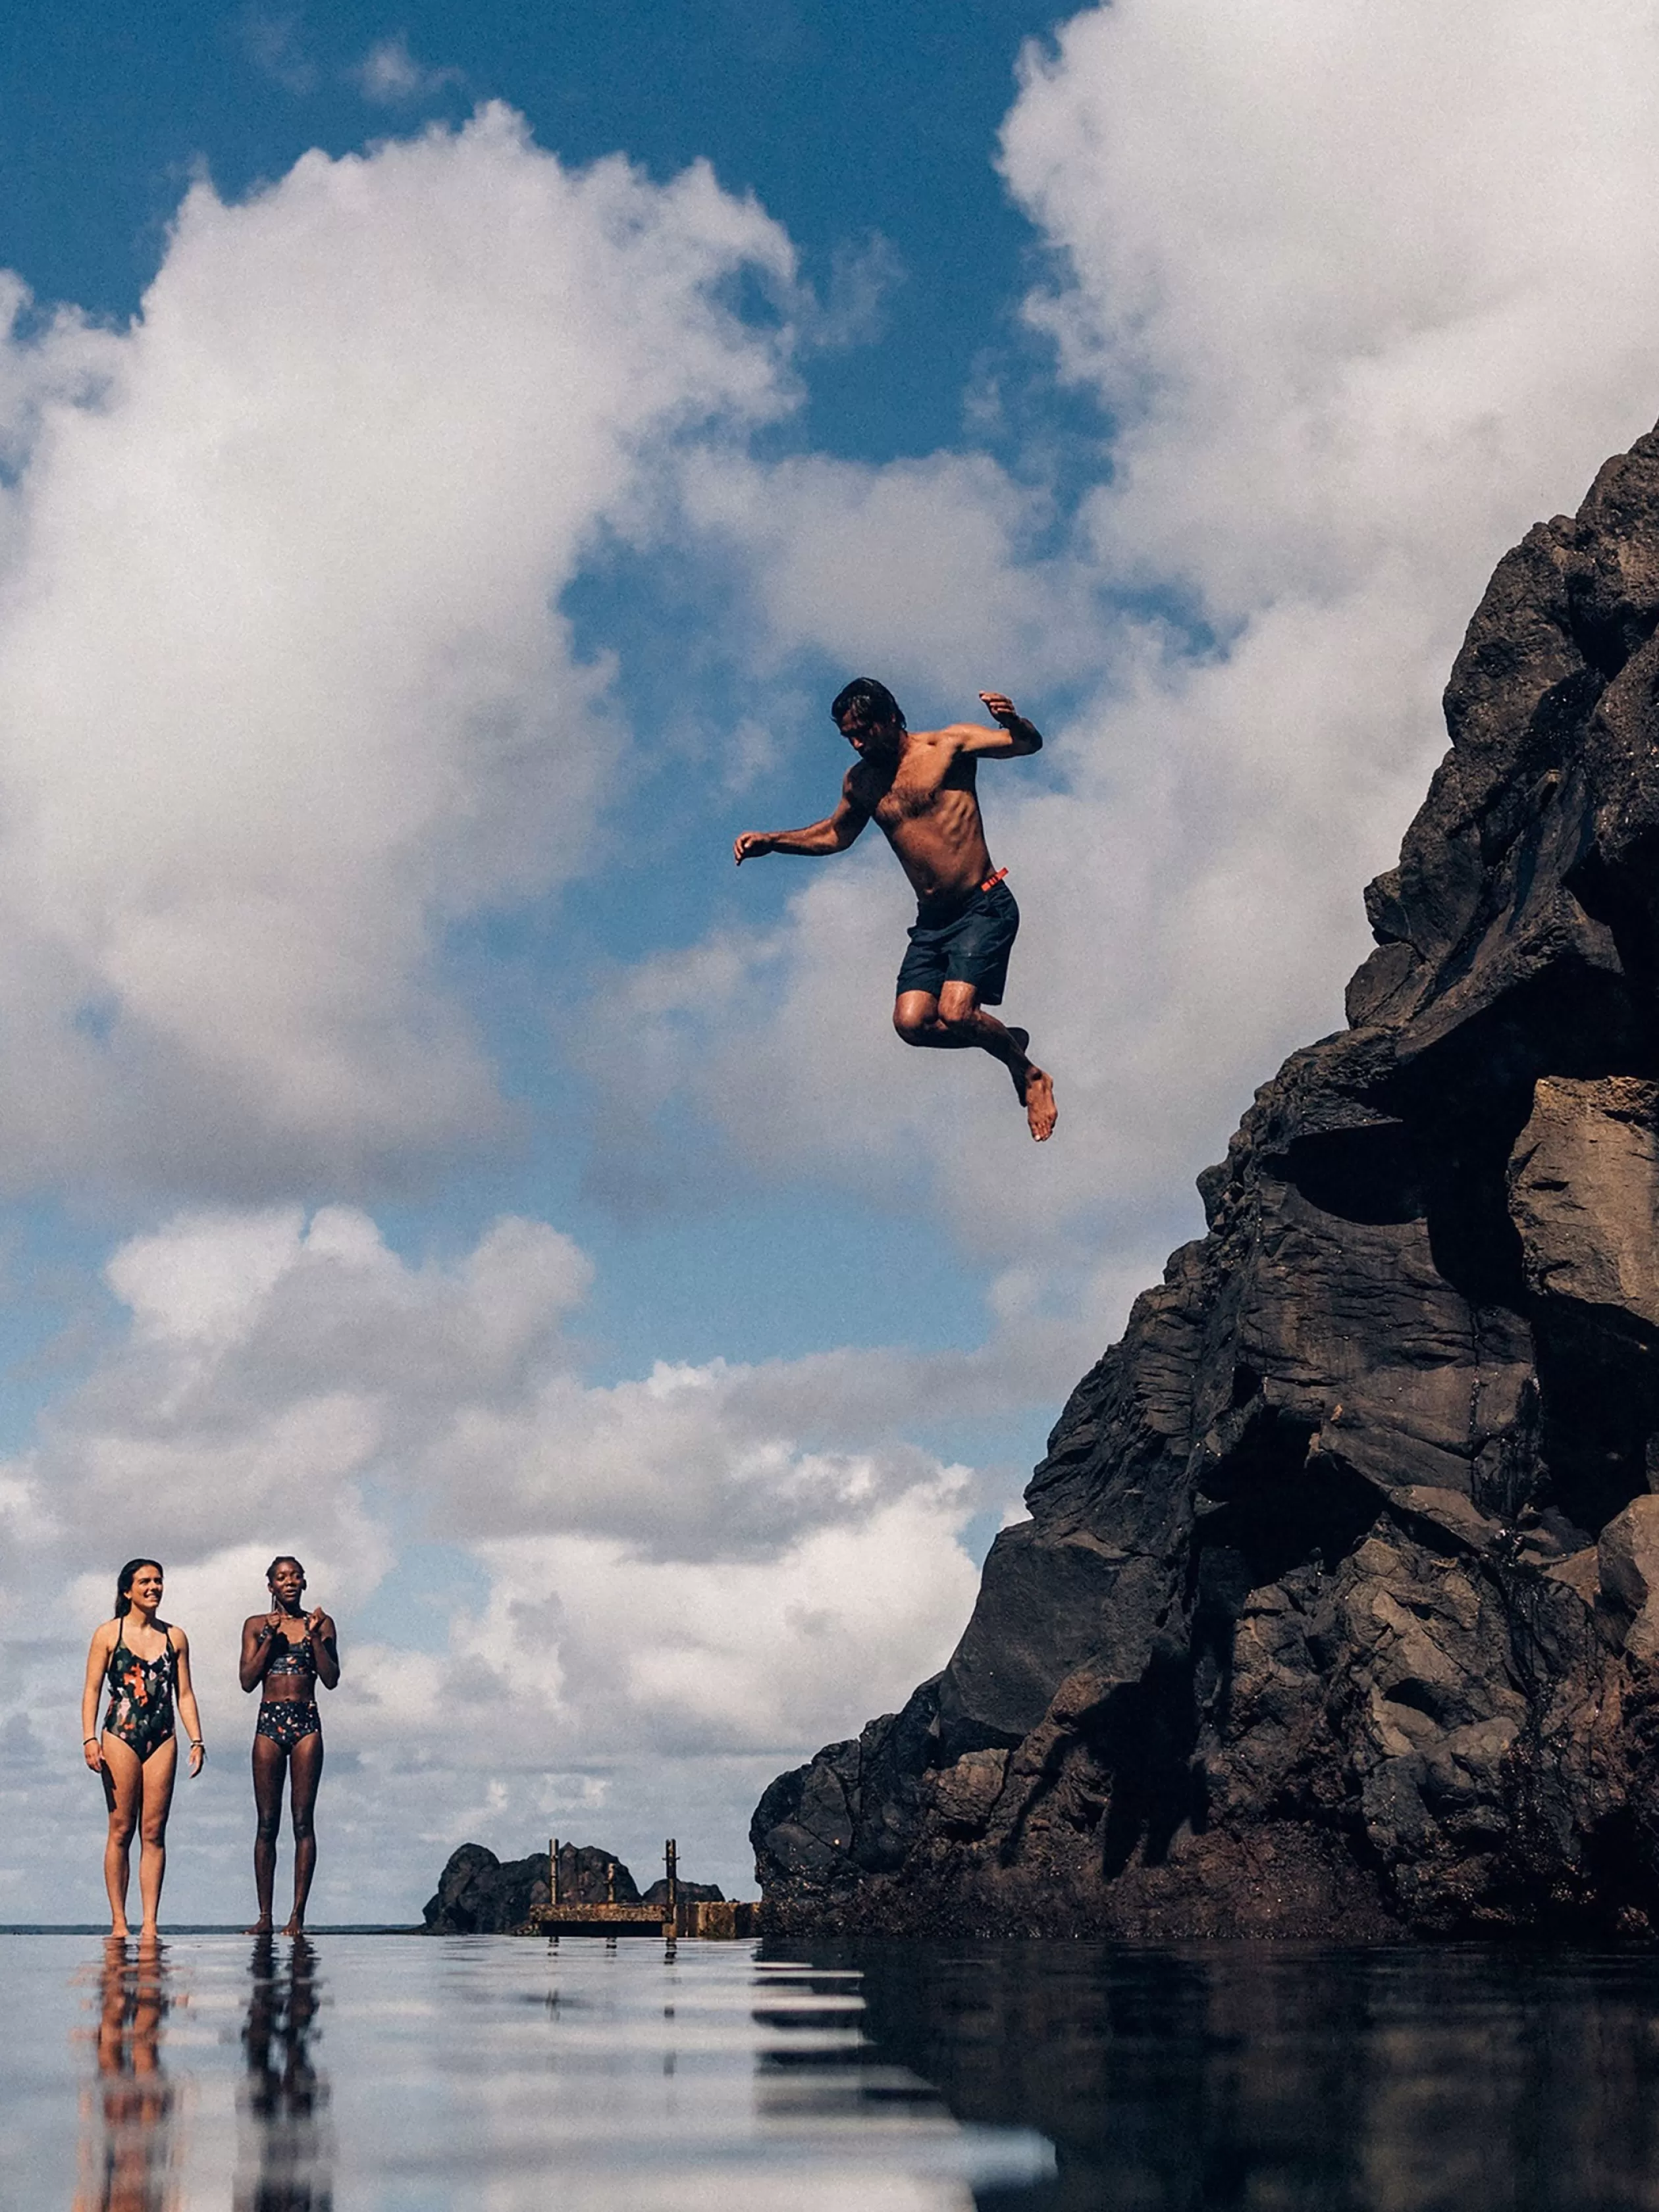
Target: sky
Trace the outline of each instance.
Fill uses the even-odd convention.
[[[165,1917],[229,1921],[247,1908],[251,1708],[234,1686],[235,1636],[274,1552],[296,1552],[340,1627],[313,1919],[410,1920],[462,1840],[515,1857],[557,1832],[651,1869],[671,1833],[687,1875],[750,1893],[747,1817],[767,1779],[888,1709],[946,1660],[1053,1418],[1200,1213],[1191,1186],[1286,1050],[1339,1025],[1343,981],[1367,950],[1361,887],[1389,863],[1444,743],[1439,692],[1496,559],[1659,414],[1658,5],[1129,0],[1058,15],[1018,0],[272,8],[88,3],[0,25],[0,1921],[95,1919],[102,1806],[75,1742],[82,1657],[123,1557],[155,1553],[193,1649],[209,1765],[175,1804]],[[834,861],[731,865],[730,838],[827,812],[847,757],[826,708],[853,672],[883,677],[921,727],[1004,689],[1046,732],[1041,754],[981,772],[991,842],[1022,908],[1007,1006],[1057,1078],[1060,1129],[1040,1148],[988,1059],[906,1053],[888,1026],[908,894],[874,833]]]

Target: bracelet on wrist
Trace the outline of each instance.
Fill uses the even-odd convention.
[[[90,1735],[83,1738],[83,1746],[87,1743],[97,1743],[100,1740],[98,1737]]]
[[[190,1748],[204,1748],[204,1739],[189,1739]]]

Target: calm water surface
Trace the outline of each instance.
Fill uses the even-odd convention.
[[[205,1934],[168,1938],[158,1957],[82,1936],[0,1934],[0,2203],[34,2212],[1083,2212],[1096,2206],[1161,2212],[1418,2212],[1659,2207],[1659,1955],[1486,1949],[1334,1951],[1273,1946],[1134,1948],[1087,1944],[729,1945],[328,1935],[295,1943]]]

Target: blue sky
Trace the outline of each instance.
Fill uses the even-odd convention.
[[[458,124],[479,97],[503,98],[526,117],[540,143],[578,164],[620,149],[658,180],[706,158],[728,191],[753,193],[796,241],[807,277],[834,304],[839,280],[879,242],[898,297],[881,348],[851,344],[817,364],[795,441],[866,459],[926,453],[959,435],[964,392],[989,352],[1040,356],[1019,328],[1017,303],[1034,239],[1002,191],[989,159],[1022,42],[1051,31],[1054,11],[1015,0],[961,0],[961,4],[713,4],[401,9],[180,7],[46,9],[9,21],[3,33],[8,131],[3,152],[3,252],[40,295],[119,316],[133,312],[159,261],[183,181],[204,164],[229,197],[279,175],[313,146],[337,154],[435,118]],[[359,74],[366,53],[394,40],[425,82],[366,99]]]
[[[44,10],[0,31],[0,252],[14,322],[0,351],[0,1224],[5,1260],[0,1917],[90,1916],[100,1825],[73,1747],[80,1656],[121,1555],[156,1550],[195,1644],[213,1759],[177,1811],[171,1909],[210,1919],[241,1909],[247,1827],[233,1636],[272,1550],[298,1550],[346,1638],[322,1813],[320,1916],[399,1917],[466,1838],[514,1854],[555,1827],[645,1859],[672,1826],[688,1872],[744,1885],[746,1814],[769,1775],[892,1705],[949,1654],[983,1554],[1070,1389],[1199,1214],[1191,1184],[1284,1050],[1339,1021],[1341,982],[1366,949],[1359,887],[1389,860],[1442,742],[1436,699],[1463,623],[1501,550],[1649,424],[1659,398],[1659,310],[1628,276],[1652,241],[1652,9],[1599,0],[1570,34],[1545,4],[1334,17],[1315,0],[1119,0],[1110,8],[711,4],[675,8]],[[1061,1130],[1039,1150],[991,1064],[904,1052],[887,1027],[907,900],[874,837],[833,864],[730,865],[731,835],[825,811],[844,765],[826,703],[856,670],[886,676],[920,724],[1006,688],[1048,733],[1041,757],[985,772],[988,823],[1026,916],[1008,998],[1059,1082]]]

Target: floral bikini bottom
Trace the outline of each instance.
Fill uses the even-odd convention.
[[[315,1702],[308,1699],[265,1700],[260,1704],[256,1725],[256,1735],[272,1741],[287,1753],[309,1735],[320,1731],[320,1719]]]

